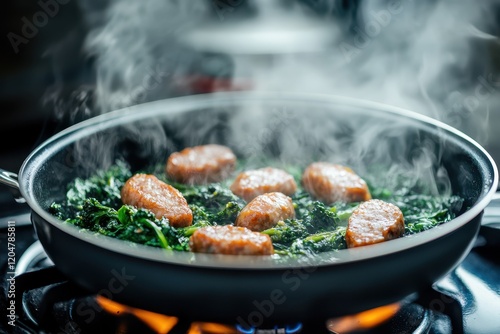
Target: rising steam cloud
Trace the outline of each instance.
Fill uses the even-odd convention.
[[[433,1],[400,1],[373,0],[359,2],[356,21],[350,22],[349,33],[337,36],[335,41],[322,52],[303,54],[275,54],[270,62],[248,63],[248,57],[234,57],[234,77],[249,79],[251,89],[311,92],[344,95],[387,103],[423,113],[446,122],[467,132],[480,142],[485,143],[491,107],[498,104],[500,93],[500,83],[494,58],[500,49],[498,37],[491,34],[496,20],[495,13],[498,7],[493,0],[476,2],[447,0]],[[176,95],[172,87],[178,77],[186,73],[195,62],[200,61],[199,54],[179,43],[186,28],[197,23],[217,10],[208,0],[195,2],[151,0],[140,2],[129,0],[112,1],[102,20],[103,24],[92,31],[87,38],[86,48],[89,54],[97,55],[97,95],[100,108],[105,111],[119,107]],[[333,27],[342,23],[333,17],[328,21]],[[304,9],[295,6],[300,14]],[[336,2],[324,0],[325,4]]]
[[[500,118],[493,110],[500,105],[500,80],[498,67],[499,39],[492,34],[498,6],[494,0],[476,1],[441,0],[437,1],[400,1],[371,0],[360,1],[353,20],[348,21],[349,26],[334,30],[345,32],[333,36],[334,40],[324,50],[312,53],[273,54],[254,62],[248,56],[232,55],[233,77],[252,83],[247,88],[262,91],[283,91],[334,94],[377,101],[398,106],[422,113],[445,122],[464,131],[483,144],[487,144],[491,121]],[[199,53],[180,43],[187,28],[206,17],[223,19],[209,1],[114,0],[106,11],[103,23],[89,34],[86,44],[87,52],[96,56],[97,81],[96,94],[99,109],[103,112],[120,107],[177,95],[191,93],[188,89],[180,93],[175,89],[178,78],[187,75],[192,66],[202,59]],[[441,170],[428,175],[432,165],[439,164],[440,153],[426,151],[424,144],[421,154],[400,173],[416,172],[424,178],[434,178],[435,190],[449,187],[445,173]],[[360,161],[376,137],[386,133],[385,129],[379,128],[360,136],[357,153]],[[332,26],[346,24],[330,12],[320,18]],[[290,147],[283,146],[284,151],[292,151],[303,143],[297,143],[297,138],[290,138]],[[293,10],[300,14],[308,11],[296,4]],[[388,148],[380,147],[381,155]],[[325,5],[336,2],[324,0]],[[329,143],[334,147],[340,143]]]
[[[123,0],[111,1],[106,11],[100,14],[104,16],[99,22],[104,22],[90,32],[86,40],[86,50],[89,55],[96,57],[97,82],[95,91],[98,109],[103,112],[151,100],[169,97],[172,93],[172,79],[181,74],[195,61],[196,55],[182,47],[177,41],[179,32],[198,21],[207,10],[206,2],[201,2],[149,0],[145,1]]]
[[[495,74],[494,61],[494,52],[499,52],[499,38],[481,31],[491,31],[495,21],[493,1],[472,2],[458,1],[392,1],[377,0],[362,2],[358,14],[360,18],[352,29],[353,33],[334,42],[334,46],[319,55],[287,55],[277,56],[272,65],[254,72],[257,89],[268,90],[302,91],[342,95],[372,100],[399,106],[431,116],[464,130],[482,143],[486,143],[491,106],[498,105],[500,98],[500,78]],[[238,69],[247,74],[248,70],[242,66]]]

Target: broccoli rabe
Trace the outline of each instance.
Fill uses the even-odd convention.
[[[82,205],[85,199],[92,197],[98,200],[101,204],[116,208],[121,205],[120,191],[127,179],[133,176],[128,165],[121,161],[117,161],[112,167],[105,171],[98,171],[96,175],[94,175],[87,179],[83,179],[77,178],[70,186],[67,193],[68,204],[78,207]]]
[[[336,207],[327,207],[322,203],[318,201],[314,201],[309,208],[310,209],[309,214],[305,218],[306,222],[311,225],[317,230],[331,230],[337,226],[338,222],[338,218],[336,214]]]
[[[297,219],[302,220],[304,225],[307,226],[309,232],[314,233],[318,231],[323,231],[335,229],[340,221],[336,213],[337,210],[335,206],[327,206],[319,201],[312,199],[310,195],[304,191],[298,191],[292,198],[295,208]]]
[[[153,213],[145,209],[139,209],[122,203],[120,193],[125,181],[133,175],[126,163],[119,161],[107,170],[101,171],[86,179],[77,178],[69,185],[65,200],[50,205],[49,211],[60,219],[93,232],[116,238],[156,247],[160,247],[171,250],[189,251],[189,237],[200,227],[233,224],[246,203],[230,191],[227,182],[204,185],[189,185],[172,182],[161,171],[165,167],[157,166],[144,172],[156,175],[179,190],[187,201],[193,215],[193,225],[181,229],[170,226],[167,218],[157,219]],[[276,254],[293,255],[310,254],[346,248],[345,233],[349,218],[360,203],[332,203],[328,205],[314,199],[298,185],[299,189],[292,197],[296,215],[295,219],[287,219],[262,232],[270,236]],[[373,198],[381,199],[394,204],[402,210],[405,222],[405,235],[420,232],[452,219],[462,208],[463,200],[456,196],[440,197],[418,194],[403,183],[400,189],[390,190],[368,183]],[[287,170],[291,168],[296,181],[300,181],[301,170],[288,165]]]
[[[228,188],[224,188],[219,184],[213,184],[198,186],[186,186],[178,188],[189,203],[202,206],[213,213],[221,210],[229,202],[244,203],[241,199],[232,193]]]
[[[153,213],[144,209],[138,209],[132,206],[127,205],[123,205],[117,212],[120,223],[127,228],[119,235],[117,237],[121,239],[124,239],[148,245],[155,245],[167,249],[172,249],[171,245],[176,244],[175,239],[175,234],[170,226],[167,218],[157,219]]]
[[[48,210],[62,220],[65,217],[73,217],[82,209],[86,199],[93,198],[97,200],[100,204],[117,209],[122,205],[120,191],[127,179],[131,177],[132,173],[128,165],[122,161],[118,161],[107,170],[100,170],[87,179],[77,178],[72,182],[68,186],[66,197],[61,203],[53,203]]]
[[[308,228],[303,222],[302,220],[290,219],[286,219],[288,220],[278,222],[275,226],[269,229],[263,231],[262,233],[269,235],[274,244],[289,245],[293,243],[294,241],[305,237],[309,235]]]
[[[173,250],[180,250],[184,251],[189,250],[189,238],[197,228],[208,226],[208,222],[199,222],[188,227],[180,228],[175,228],[170,226],[167,218],[157,219],[153,213],[148,210],[142,209],[138,209],[129,205],[123,205],[117,210],[103,205],[94,198],[89,198],[84,201],[82,209],[75,218],[67,219],[66,221],[87,230],[104,235],[147,245]]]
[[[170,243],[166,236],[175,238],[175,234],[171,233],[171,229],[166,218],[159,220],[155,217],[153,213],[144,209],[138,209],[132,206],[126,205],[121,206],[118,210],[102,205],[96,198],[89,198],[84,201],[82,209],[75,218],[66,220],[69,222],[82,228],[108,236],[131,241],[138,243],[160,247],[167,249],[171,249]]]
[[[462,209],[463,199],[457,196],[442,197],[417,194],[419,195],[396,196],[390,201],[400,208],[403,214],[405,222],[405,235],[413,234],[427,230],[435,226],[451,220],[455,217],[458,212]]]
[[[298,240],[293,243],[290,247],[290,252],[294,254],[299,254],[316,253],[335,250],[342,249],[346,248],[345,235],[346,227],[339,227],[332,231],[324,232],[311,235],[303,239]]]
[[[178,186],[179,189],[188,202],[193,213],[193,222],[207,221],[214,225],[225,225],[234,223],[239,213],[246,203],[235,195],[228,189],[223,187],[219,184],[208,184],[210,185],[196,186]]]
[[[219,225],[224,225],[233,224],[235,221],[240,211],[242,210],[243,206],[241,203],[230,201],[224,206],[222,210],[213,215],[213,222],[218,224]]]

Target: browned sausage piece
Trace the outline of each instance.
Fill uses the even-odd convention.
[[[280,192],[289,196],[295,193],[297,186],[292,176],[286,172],[280,169],[269,167],[261,168],[261,169],[246,171],[239,174],[231,186],[230,189],[234,194],[248,202],[259,195],[271,192]]]
[[[269,236],[258,232],[253,232],[246,228],[227,225],[225,226],[217,226],[203,227],[196,230],[190,238],[190,249],[194,252],[218,254],[247,255],[272,255],[274,250],[271,240]]]
[[[166,170],[167,175],[173,180],[177,182],[191,184],[201,184],[221,181],[228,177],[234,169],[236,157],[230,148],[221,145],[209,144],[210,145],[197,146],[185,149],[181,151],[171,154],[167,161]]]
[[[126,181],[121,191],[121,198],[123,203],[152,211],[159,220],[163,217],[168,218],[170,225],[176,227],[183,227],[191,225],[193,217],[192,212],[188,205],[187,201],[177,189],[161,181],[153,175],[140,174],[136,174]]]
[[[330,163],[322,162],[316,162],[308,166],[305,170],[302,177],[302,183],[306,191],[310,193],[315,198],[327,204],[335,202],[350,202],[365,201],[371,199],[371,195],[365,181],[356,174],[348,167]]]
[[[348,249],[349,248],[379,243],[388,240],[394,239],[402,236],[405,230],[404,219],[402,212],[397,206],[380,200],[371,200],[361,203],[353,212],[349,219],[345,237]]]
[[[282,220],[295,218],[295,210],[291,198],[279,192],[271,192],[256,197],[241,210],[236,220],[235,225],[248,228],[253,231],[263,231],[274,226],[278,222]]]

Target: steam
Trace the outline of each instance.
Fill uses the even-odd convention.
[[[177,41],[179,32],[200,19],[207,10],[205,2],[170,1],[152,0],[144,1],[125,0],[121,1],[112,1],[104,14],[104,25],[93,30],[87,38],[86,49],[88,54],[97,57],[96,67],[97,75],[96,90],[97,106],[102,113],[107,111],[165,97],[173,94],[172,79],[180,73],[186,72],[189,67],[195,60],[196,55],[185,50]]]
[[[483,143],[487,140],[485,128],[489,119],[488,106],[499,102],[500,86],[493,87],[496,80],[492,62],[494,47],[498,47],[499,39],[481,30],[490,28],[494,24],[493,1],[474,3],[459,1],[405,1],[397,2],[377,0],[363,2],[358,14],[359,20],[352,29],[354,34],[343,36],[322,54],[307,55],[275,55],[272,64],[253,71],[252,82],[256,82],[255,88],[261,90],[276,90],[325,93],[372,100],[402,107],[431,116],[463,130]],[[247,64],[242,61],[242,65],[236,68],[240,71],[234,77],[248,76]],[[492,91],[489,95],[478,96],[476,90]]]
[[[328,11],[318,19],[332,26],[332,40],[322,51],[262,54],[225,54],[230,60],[226,66],[214,66],[213,77],[231,76],[235,87],[242,86],[258,91],[283,91],[333,94],[376,101],[405,108],[433,117],[465,132],[483,144],[487,144],[491,121],[500,116],[489,112],[500,105],[500,78],[493,59],[500,49],[498,36],[491,34],[495,21],[494,12],[498,7],[493,0],[479,1],[397,1],[375,0],[359,2],[359,8],[350,12],[335,12],[333,1],[323,1]],[[101,24],[87,36],[86,51],[96,57],[97,81],[95,95],[98,109],[102,112],[147,101],[198,92],[189,85],[189,78],[201,66],[213,66],[206,53],[182,44],[184,33],[206,18],[216,24],[230,22],[239,9],[256,3],[236,1],[222,9],[212,5],[212,1],[114,0],[105,12]],[[311,125],[315,134],[308,137],[293,135],[283,136],[280,143],[283,154],[293,161],[299,161],[306,151],[321,141],[324,158],[337,162],[347,161],[361,169],[367,154],[384,157],[392,147],[374,144],[379,137],[400,139],[404,134],[391,124],[359,129],[356,143],[349,143],[349,155],[344,154],[346,143],[324,139],[336,126],[325,120],[320,127],[306,123],[318,121],[290,114],[286,110],[276,116],[278,126],[300,126],[297,133]],[[422,142],[420,152],[414,152],[415,157],[393,168],[391,174],[411,175],[428,180],[433,193],[449,192],[450,186],[446,173],[440,166],[441,152]],[[245,144],[242,150],[251,155],[259,151],[276,126],[272,125],[251,132],[247,126],[238,141]],[[249,124],[257,117],[267,117],[264,110],[250,109],[240,124]],[[286,10],[291,15],[309,15],[311,9],[295,3]],[[259,1],[255,12],[268,13],[266,1]],[[201,143],[203,138],[196,137],[196,131],[191,131],[192,143]],[[217,85],[217,79],[212,89],[226,90],[228,85]],[[217,42],[224,43],[223,35]]]

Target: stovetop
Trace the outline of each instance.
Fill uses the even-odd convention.
[[[494,233],[488,228],[483,228],[471,252],[457,268],[424,292],[394,305],[383,307],[379,314],[394,309],[394,316],[381,324],[371,326],[366,324],[373,314],[363,317],[359,315],[338,319],[325,319],[324,323],[290,320],[290,323],[263,328],[244,328],[231,324],[204,323],[162,315],[153,314],[127,306],[116,304],[102,296],[96,297],[66,279],[46,256],[32,229],[28,211],[0,219],[0,244],[3,249],[0,255],[0,275],[4,278],[0,290],[0,306],[6,314],[0,323],[0,332],[19,333],[122,333],[161,333],[182,334],[248,333],[252,334],[275,333],[418,333],[445,334],[452,333],[493,334],[500,333],[500,258],[498,254],[498,233]],[[486,214],[485,220],[494,219]]]

